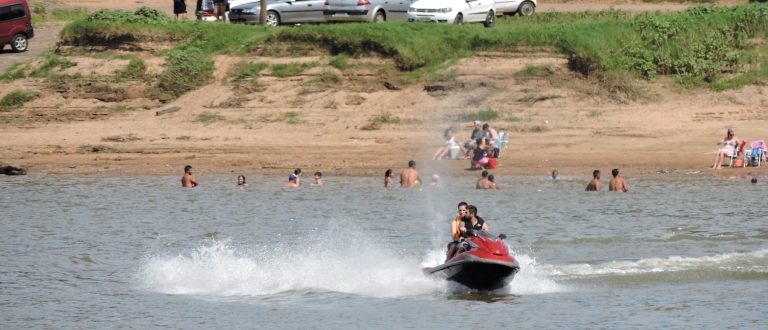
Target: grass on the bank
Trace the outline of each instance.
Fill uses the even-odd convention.
[[[37,96],[35,93],[23,90],[15,90],[5,95],[0,101],[0,111],[6,111],[14,109],[22,108],[26,102],[28,102],[36,98]]]
[[[566,13],[541,13],[528,17],[507,17],[499,19],[495,28],[486,29],[479,25],[447,25],[408,23],[307,25],[269,29],[244,25],[195,22],[175,22],[166,15],[145,7],[133,12],[101,11],[82,18],[67,26],[61,34],[64,44],[78,45],[152,41],[178,43],[169,53],[165,71],[161,77],[160,89],[177,96],[212,79],[211,56],[215,54],[243,54],[255,51],[261,52],[277,42],[292,45],[302,44],[328,51],[332,54],[355,57],[372,53],[393,59],[398,69],[407,72],[415,72],[415,77],[434,75],[445,63],[483,51],[513,51],[523,48],[544,48],[568,55],[570,68],[587,76],[626,75],[651,79],[659,75],[670,75],[695,84],[714,85],[727,73],[733,82],[765,81],[765,65],[741,75],[744,64],[756,61],[755,43],[748,41],[768,38],[768,6],[756,4],[730,7],[696,7],[677,12],[635,14],[611,10],[598,12]],[[294,72],[285,67],[276,71],[289,76]],[[333,65],[342,69],[343,61],[336,58]]]

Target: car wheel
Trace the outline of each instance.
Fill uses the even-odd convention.
[[[23,52],[27,50],[28,46],[28,40],[26,36],[22,34],[18,34],[13,37],[11,42],[11,46],[14,52]]]
[[[495,24],[495,15],[493,11],[491,11],[493,10],[489,11],[483,24],[486,28],[490,28],[494,26]]]
[[[278,13],[271,10],[267,12],[267,16],[266,21],[267,26],[274,27],[280,25],[280,17]]]
[[[455,18],[453,22],[455,24],[462,24],[463,22],[463,16],[460,12]]]
[[[526,1],[521,4],[520,5],[518,9],[518,14],[521,16],[529,16],[533,15],[535,11],[535,7],[533,3],[529,1]]]
[[[376,23],[382,23],[386,22],[386,17],[383,11],[378,11],[375,15],[373,19],[373,22]]]

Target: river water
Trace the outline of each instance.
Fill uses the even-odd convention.
[[[629,178],[631,191],[625,194],[583,192],[588,177],[564,177],[557,181],[531,176],[503,177],[501,191],[476,191],[473,177],[444,178],[441,187],[384,190],[381,178],[326,178],[326,187],[281,188],[283,177],[251,177],[249,187],[235,187],[236,176],[200,177],[200,188],[181,190],[178,177],[34,176],[0,178],[0,323],[4,329],[203,328],[403,328],[424,329],[469,327],[510,328],[629,329],[646,328],[764,328],[768,313],[768,212],[765,201],[768,178],[753,185],[743,178],[702,175],[652,175]],[[440,264],[458,201],[475,204],[494,232],[503,233],[523,269],[506,288],[492,293],[477,293],[421,274],[420,268]]]

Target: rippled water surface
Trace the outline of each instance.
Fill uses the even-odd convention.
[[[555,182],[542,177],[505,177],[502,191],[476,191],[471,176],[444,180],[442,187],[383,190],[380,178],[327,178],[324,188],[281,189],[282,178],[253,176],[245,189],[234,186],[235,177],[202,177],[200,188],[182,190],[176,177],[33,176],[0,178],[0,293],[0,323],[5,328],[254,328],[453,328],[479,326],[495,328],[763,328],[768,312],[768,214],[765,179],[755,186],[739,178],[699,176],[656,176],[630,177],[631,193],[583,193],[587,178],[564,178]],[[494,293],[478,293],[421,275],[420,267],[437,265],[442,259],[456,205],[462,199],[476,206],[495,232],[508,234],[508,241],[523,269],[507,287]]]

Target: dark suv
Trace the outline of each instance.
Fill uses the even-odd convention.
[[[34,36],[34,30],[31,23],[31,17],[28,5],[27,0],[0,0],[0,50],[7,44],[11,45],[13,51],[18,52],[26,51],[28,47],[28,40]]]

